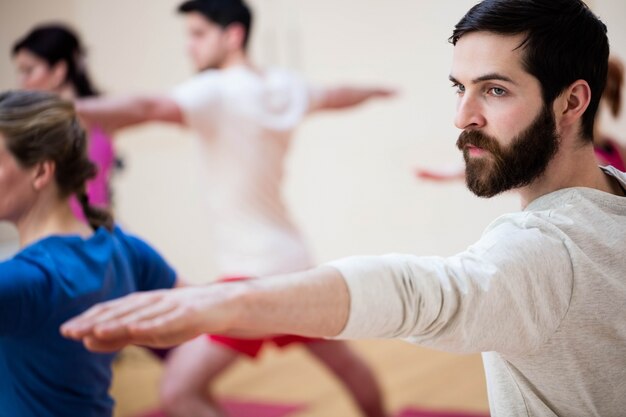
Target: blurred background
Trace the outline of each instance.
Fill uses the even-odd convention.
[[[504,195],[488,201],[474,197],[461,182],[442,184],[425,182],[414,177],[415,168],[458,164],[462,158],[454,145],[459,131],[452,125],[456,98],[448,78],[453,47],[447,43],[453,26],[476,1],[472,0],[248,0],[255,13],[251,50],[253,59],[262,66],[284,66],[299,71],[313,84],[380,84],[398,89],[401,94],[391,101],[376,101],[354,110],[312,116],[299,129],[288,160],[285,198],[319,263],[348,255],[406,252],[424,255],[452,255],[474,242],[489,223],[501,213],[519,209],[514,195]],[[11,44],[38,23],[54,21],[69,23],[81,36],[89,54],[87,64],[97,86],[105,93],[167,92],[194,73],[186,54],[183,22],[174,12],[180,0],[0,0],[0,90],[16,88],[15,73],[10,56]],[[159,123],[126,130],[115,137],[115,146],[126,166],[113,180],[115,214],[120,224],[155,245],[186,279],[199,283],[212,281],[216,274],[194,166],[194,148],[189,131]],[[417,348],[398,342],[360,342],[355,344],[377,371],[392,411],[410,406],[483,412],[488,408],[479,356],[460,357]],[[271,401],[289,401],[308,405],[298,416],[358,415],[337,384],[296,347],[279,355],[269,349],[259,362],[243,362],[225,375],[217,389],[220,395]],[[159,365],[137,349],[125,352],[116,366],[114,394],[118,400],[118,416],[126,417],[157,405],[156,393]],[[611,0],[590,0],[586,3],[607,23],[613,54],[626,59],[626,2]],[[0,223],[0,259],[15,250],[13,229]],[[601,126],[618,139],[626,140],[626,120],[612,121],[607,116]]]

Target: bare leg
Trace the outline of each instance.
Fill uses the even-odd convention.
[[[209,341],[204,335],[180,346],[170,353],[165,364],[165,369],[160,388],[160,396],[163,408],[167,415],[171,417],[225,417],[225,413],[220,408],[212,396],[209,390],[214,379],[234,362],[239,356],[235,351]]]
[[[319,341],[321,342],[310,343],[305,345],[310,352],[330,369],[340,380],[348,390],[364,416],[371,417],[383,417],[386,415],[384,409],[382,394],[375,377],[368,365],[358,356],[353,352],[345,342],[341,341]]]

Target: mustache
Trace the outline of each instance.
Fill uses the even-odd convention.
[[[458,139],[456,145],[459,150],[464,151],[465,147],[469,145],[483,149],[493,154],[497,155],[501,153],[501,148],[499,144],[496,139],[488,135],[486,135],[476,130],[470,130],[468,131],[464,131],[460,134]]]

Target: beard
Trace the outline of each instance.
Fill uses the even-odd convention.
[[[556,131],[554,116],[548,107],[544,105],[543,109],[533,122],[506,147],[501,146],[496,139],[475,130],[465,131],[461,133],[457,141],[457,147],[463,151],[463,156],[466,163],[466,185],[476,196],[489,198],[509,190],[518,188],[528,185],[541,176],[558,150],[559,146],[559,137]],[[488,152],[485,156],[474,158],[470,157],[467,145],[472,145]]]

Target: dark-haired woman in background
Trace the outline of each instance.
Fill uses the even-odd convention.
[[[85,51],[77,35],[71,29],[59,24],[50,24],[36,27],[14,44],[12,54],[18,75],[18,84],[22,89],[53,92],[65,99],[70,100],[98,95],[99,93],[92,83],[86,67]],[[114,132],[106,130],[106,126],[86,125],[89,139],[88,154],[89,158],[97,167],[97,175],[87,184],[87,192],[90,202],[95,206],[108,209],[111,205],[111,197],[109,183],[110,176],[116,160],[110,135]],[[84,218],[79,202],[72,199],[72,209],[79,218]]]
[[[96,168],[86,155],[87,143],[85,134],[78,122],[72,104],[51,93],[22,91],[0,94],[0,221],[9,221],[15,225],[19,233],[21,249],[14,257],[0,264],[0,417],[31,416],[45,417],[68,416],[111,417],[114,402],[108,394],[113,356],[89,353],[82,344],[65,340],[59,333],[60,324],[98,302],[119,297],[132,292],[171,287],[177,283],[176,274],[157,252],[138,238],[129,236],[115,226],[111,217],[106,211],[91,206],[86,195],[86,183],[95,176]],[[70,206],[70,196],[77,196],[88,222],[77,220]]]

